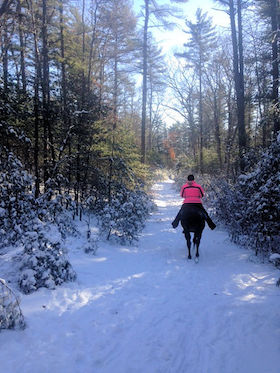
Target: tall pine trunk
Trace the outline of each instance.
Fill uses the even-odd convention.
[[[152,117],[153,99],[153,87],[152,74],[150,71],[150,89],[149,106],[149,120],[148,137],[148,150],[151,151],[152,149]]]
[[[96,32],[97,18],[98,2],[96,5],[93,11],[94,3],[94,1],[92,0],[92,12],[91,17],[92,33],[90,45],[89,57],[88,72],[87,82],[88,90],[90,90],[91,85],[91,81],[92,67],[94,55],[94,44],[96,40]]]
[[[280,25],[279,24],[279,0],[272,0],[271,15],[272,37],[272,74],[273,78],[272,97],[273,111],[274,133],[274,137],[276,137],[280,129],[279,110],[279,63],[278,59],[279,29]]]
[[[245,118],[244,86],[243,61],[243,47],[242,28],[241,5],[241,0],[237,0],[238,27],[238,39],[237,34],[235,19],[235,9],[234,5],[233,0],[229,0],[230,10],[230,18],[232,39],[233,53],[233,61],[234,77],[237,105],[238,132],[239,156],[239,163],[241,171],[243,171],[245,167],[244,160],[244,155],[246,148],[246,141]]]
[[[3,76],[3,82],[4,94],[5,96],[8,92],[8,54],[9,44],[7,32],[7,23],[5,18],[3,16],[3,24],[2,22],[3,28],[2,47],[2,56]]]
[[[222,170],[222,164],[221,145],[220,126],[219,122],[220,118],[220,111],[219,106],[220,108],[220,103],[217,96],[217,92],[214,92],[214,98],[213,96],[214,102],[214,124],[215,128],[216,148],[218,157],[219,165],[219,169]]]
[[[39,90],[39,86],[41,79],[41,69],[39,49],[38,44],[39,44],[38,39],[37,31],[37,27],[35,19],[35,13],[33,7],[33,2],[32,0],[28,2],[28,8],[30,13],[32,25],[32,30],[34,45],[34,53],[35,61],[34,68],[35,72],[34,77],[34,156],[34,163],[35,185],[35,198],[39,197],[40,191],[40,184],[39,163],[39,137],[40,115],[40,105]]]
[[[149,0],[145,0],[145,20],[144,24],[143,43],[143,69],[142,98],[142,110],[141,133],[141,159],[142,163],[145,163],[146,159],[146,117],[147,95],[147,70],[148,40],[148,33],[149,11]]]
[[[23,18],[21,4],[21,0],[18,0],[17,6],[18,22],[19,35],[20,45],[20,58],[21,72],[22,90],[25,95],[26,92],[26,73],[25,54],[25,46],[23,29],[23,25],[22,18]]]
[[[203,174],[204,172],[204,168],[203,149],[204,142],[203,129],[203,111],[202,92],[202,73],[201,58],[200,56],[199,71],[199,131],[200,135],[199,146],[199,159],[200,173]]]
[[[49,149],[48,142],[49,115],[49,71],[48,54],[47,17],[47,4],[48,0],[42,0],[42,88],[43,118],[43,162],[44,182],[44,186],[46,191],[46,183],[49,178],[49,173],[50,173],[48,161],[48,153]]]
[[[64,15],[63,0],[60,0],[59,13],[60,11],[60,44],[61,64],[61,87],[62,91],[63,117],[64,124],[65,124],[67,117],[67,101],[66,80],[66,76],[65,61],[65,57],[64,36]]]

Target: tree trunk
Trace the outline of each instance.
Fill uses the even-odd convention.
[[[89,91],[91,86],[90,82],[92,70],[93,53],[94,43],[96,39],[96,32],[97,16],[98,4],[96,4],[95,8],[92,14],[92,22],[91,20],[92,26],[92,35],[91,39],[89,57],[88,74],[87,81],[88,89]],[[92,9],[94,5],[92,0],[92,2]]]
[[[142,110],[141,133],[141,162],[145,164],[146,158],[146,116],[147,94],[147,58],[148,50],[147,52],[148,42],[148,33],[149,11],[149,0],[145,0],[145,20],[144,24],[143,45],[143,75],[142,98]]]
[[[49,68],[48,55],[48,51],[47,20],[47,4],[48,0],[42,0],[42,91],[43,113],[43,160],[44,182],[45,192],[46,190],[46,183],[49,177],[48,152],[49,148],[48,144],[49,112]]]
[[[60,43],[61,65],[61,79],[62,101],[62,113],[63,125],[65,129],[65,135],[66,137],[63,142],[63,146],[60,149],[58,158],[59,162],[65,149],[68,145],[68,153],[69,157],[68,166],[68,192],[70,192],[70,188],[72,172],[70,163],[71,155],[71,118],[69,117],[69,113],[67,103],[68,103],[67,90],[66,75],[65,56],[64,33],[64,13],[63,0],[60,0],[59,8],[60,16]]]
[[[220,127],[219,122],[220,114],[219,105],[217,97],[217,93],[215,91],[214,96],[214,122],[215,130],[216,146],[219,164],[219,169],[222,170],[222,165],[221,146]]]
[[[113,132],[116,128],[117,126],[117,122],[118,102],[118,36],[116,31],[115,35],[114,52],[114,79],[113,98]]]
[[[82,71],[81,92],[81,96],[79,106],[79,110],[83,111],[85,107],[85,100],[86,86],[84,69],[85,61],[85,0],[83,0],[82,5]],[[76,214],[79,215],[79,202],[80,202],[79,198],[81,191],[81,151],[82,139],[79,130],[77,140],[77,146],[76,169],[76,183],[75,192],[76,210]],[[84,119],[84,114],[80,114],[78,120],[79,124],[83,125]]]
[[[8,90],[8,44],[7,25],[6,20],[3,20],[3,38],[2,51],[2,55],[3,75],[3,81],[4,95],[7,94]]]
[[[235,12],[233,0],[229,0],[230,10],[231,32],[232,36],[234,76],[237,104],[238,130],[239,158],[239,162],[241,171],[243,171],[245,167],[244,160],[244,153],[246,149],[246,142],[245,119],[244,89],[243,62],[243,44],[242,31],[241,4],[241,0],[237,0],[238,8],[237,10],[238,14],[238,42],[237,39],[237,35],[235,21]]]
[[[67,111],[67,100],[66,81],[65,62],[65,58],[64,37],[64,16],[63,12],[64,12],[63,4],[63,0],[60,0],[60,4],[59,8],[60,14],[60,41],[61,61],[61,85],[62,93],[63,113],[63,117],[64,121],[66,121]]]
[[[274,134],[275,139],[280,129],[279,112],[279,70],[278,51],[279,31],[278,29],[280,25],[278,23],[279,4],[278,0],[272,0],[271,15],[272,37],[272,71],[273,81],[272,96],[273,112]]]
[[[22,86],[22,90],[25,95],[26,93],[26,76],[25,57],[25,46],[23,30],[22,18],[21,7],[21,0],[18,0],[17,9],[18,18],[19,28],[20,51],[21,74]]]
[[[203,138],[203,112],[202,93],[202,73],[201,58],[200,56],[199,71],[199,124],[200,136],[199,155],[199,159],[200,173],[203,174],[204,172],[204,168],[203,151],[203,147],[204,143]]]
[[[227,119],[228,124],[227,139],[226,138],[225,154],[226,174],[227,180],[231,179],[230,178],[231,155],[231,154],[233,142],[233,114],[232,116],[233,109],[231,101],[232,99],[232,90],[231,86],[229,86],[228,93],[226,101],[226,105],[228,114],[228,121]]]
[[[150,89],[149,106],[149,123],[148,140],[148,150],[151,151],[152,149],[152,118],[153,100],[153,85],[151,73],[150,74]]]
[[[35,198],[38,198],[40,191],[40,186],[39,163],[39,142],[40,110],[39,90],[39,86],[41,78],[41,68],[39,51],[38,44],[38,38],[32,1],[28,1],[28,6],[31,17],[32,23],[32,30],[34,42],[34,49],[35,63],[34,67],[35,71],[34,88],[34,163],[35,185]]]
[[[34,92],[34,118],[35,116],[34,123],[34,162],[35,184],[35,198],[39,197],[40,191],[40,186],[39,163],[39,80],[40,74],[39,57],[38,52],[37,41],[35,36],[34,34],[35,58],[35,69]]]

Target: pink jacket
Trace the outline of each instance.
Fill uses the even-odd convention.
[[[186,183],[186,184],[182,186],[180,196],[185,199],[184,200],[183,203],[202,203],[201,199],[204,195],[204,191],[202,187],[194,181],[190,182],[192,183]]]

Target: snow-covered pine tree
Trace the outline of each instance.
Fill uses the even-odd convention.
[[[52,224],[56,225],[61,235],[62,239],[65,239],[67,235],[78,236],[79,233],[73,220],[73,216],[75,216],[76,205],[71,196],[66,192],[62,192],[61,187],[66,181],[62,175],[58,174],[55,178],[50,178],[46,183],[46,192],[39,197],[36,201],[36,206],[38,213],[38,215],[43,222]]]
[[[101,224],[101,230],[106,233],[108,240],[111,235],[118,238],[122,243],[130,243],[137,238],[141,230],[143,229],[145,220],[153,208],[153,204],[147,194],[143,190],[130,191],[123,187],[117,194],[116,192],[113,199],[112,197],[111,203],[106,205],[100,212],[99,216]]]
[[[60,285],[66,281],[73,281],[76,279],[76,275],[71,265],[67,259],[65,253],[59,242],[51,242],[46,236],[40,224],[32,226],[32,231],[26,233],[25,237],[24,250],[21,267],[21,273],[19,277],[19,286],[24,293],[29,293],[36,290],[41,287],[45,287],[50,289],[54,289],[56,285]]]
[[[0,206],[0,247],[12,245],[22,237],[23,232],[29,229],[30,223],[32,221],[36,218],[36,208],[35,210],[33,195],[29,191],[32,187],[32,177],[24,170],[20,161],[10,152],[5,147],[0,147],[0,193],[1,197]]]
[[[48,210],[49,205],[39,201],[35,200],[32,190],[33,183],[32,178],[24,169],[20,161],[10,152],[5,147],[0,147],[0,190],[1,194],[0,209],[0,241],[2,247],[17,244],[23,246],[23,253],[22,262],[20,267],[22,271],[19,275],[19,287],[26,293],[33,291],[43,286],[50,288],[60,284],[65,281],[70,281],[74,280],[76,276],[59,242],[53,242],[47,236],[45,226],[40,218],[45,215],[51,214]],[[61,212],[58,208],[57,216]],[[57,205],[55,201],[53,206]]]
[[[270,253],[280,253],[280,236],[279,232],[280,210],[280,134],[277,140],[264,152],[260,160],[252,171],[240,176],[235,184],[231,185],[223,181],[219,181],[216,185],[217,195],[217,214],[229,229],[233,238],[241,244],[245,244],[249,247],[255,249],[256,254],[260,253],[267,255]]]

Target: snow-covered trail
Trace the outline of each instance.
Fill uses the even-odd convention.
[[[124,247],[107,244],[101,245],[95,258],[79,251],[79,241],[72,238],[68,242],[71,247],[70,259],[78,275],[78,282],[65,284],[54,291],[42,290],[28,296],[23,296],[21,304],[28,326],[24,331],[5,331],[0,333],[0,373],[158,373],[278,373],[280,365],[280,290],[274,285],[280,273],[273,266],[251,262],[249,252],[232,244],[225,232],[206,228],[202,238],[199,264],[187,261],[185,241],[180,228],[173,230],[170,223],[177,212],[181,202],[174,191],[171,180],[154,185],[155,199],[159,208],[150,218],[136,247]]]

